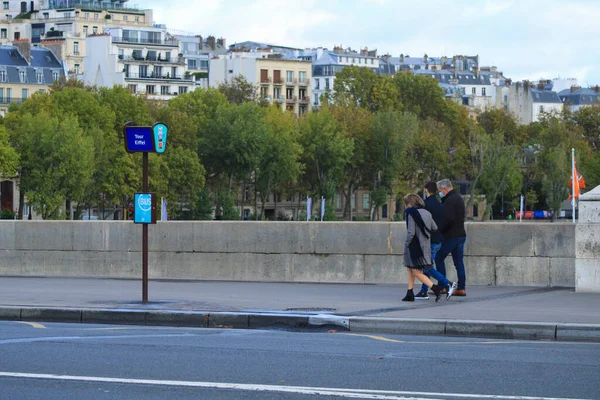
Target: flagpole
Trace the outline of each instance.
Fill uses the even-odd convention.
[[[575,169],[575,150],[576,149],[572,148],[572,178],[571,176],[572,182],[572,222],[575,223],[575,206],[576,202],[575,195],[576,197],[575,188],[575,180],[577,179]]]

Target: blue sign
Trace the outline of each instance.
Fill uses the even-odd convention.
[[[124,127],[126,151],[131,152],[155,152],[154,140],[153,132],[151,127],[129,126]]]
[[[166,148],[168,129],[166,125],[162,123],[157,123],[153,126],[154,136],[154,142],[156,146],[155,153],[164,153]]]
[[[134,223],[145,224],[150,224],[154,223],[154,218],[155,214],[153,211],[153,198],[152,193],[135,193],[134,198]]]

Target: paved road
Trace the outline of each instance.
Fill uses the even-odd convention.
[[[141,305],[141,282],[133,280],[0,277],[0,305],[15,306],[81,307],[133,308],[212,311],[232,311],[329,310],[340,315],[389,317],[394,318],[418,318],[486,320],[564,323],[600,324],[600,313],[597,308],[600,303],[600,293],[574,293],[573,289],[564,288],[506,287],[490,287],[474,286],[468,287],[468,297],[454,297],[449,301],[442,300],[438,304],[432,300],[409,303],[400,301],[406,292],[406,285],[298,284],[286,283],[230,282],[151,281],[149,287],[150,305]]]
[[[333,398],[407,399],[484,399],[489,398],[516,399],[509,396],[538,396],[543,398],[600,399],[597,385],[600,380],[600,344],[514,341],[417,337],[386,335],[381,336],[331,332],[298,332],[65,324],[0,322],[0,399],[160,399],[169,397],[180,399],[229,399],[233,398],[274,399]]]

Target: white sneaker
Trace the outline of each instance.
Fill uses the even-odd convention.
[[[450,298],[457,287],[457,283],[455,282],[451,282],[446,296],[446,300],[448,300]]]

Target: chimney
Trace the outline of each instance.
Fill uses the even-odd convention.
[[[226,42],[224,38],[221,38],[217,39],[217,44],[221,46],[222,47],[226,47]]]
[[[442,68],[446,63],[447,61],[447,57],[446,56],[442,56],[441,59]]]
[[[477,66],[473,66],[472,68],[472,72],[479,78],[480,74],[479,68]]]
[[[570,91],[570,93],[573,93],[581,89],[579,86],[571,86]]]
[[[375,57],[377,57],[377,49],[372,50],[368,51],[368,56]]]
[[[405,58],[404,55],[405,54],[400,54],[400,63],[404,63]]]
[[[217,49],[216,48],[216,42],[215,37],[211,35],[207,37],[207,43],[209,47],[213,50]]]
[[[52,51],[59,61],[63,60],[64,59],[63,54],[63,42],[59,40],[51,40],[47,41],[43,41],[40,43],[43,47],[47,48]]]
[[[368,56],[368,48],[366,47],[360,50],[362,51],[360,52],[361,56]]]
[[[200,35],[196,35],[197,38],[199,38],[199,50],[202,50],[203,48],[203,37]]]
[[[14,46],[18,49],[22,56],[26,59],[28,63],[31,63],[31,43],[28,39],[22,38],[24,39],[18,39],[14,40]]]

